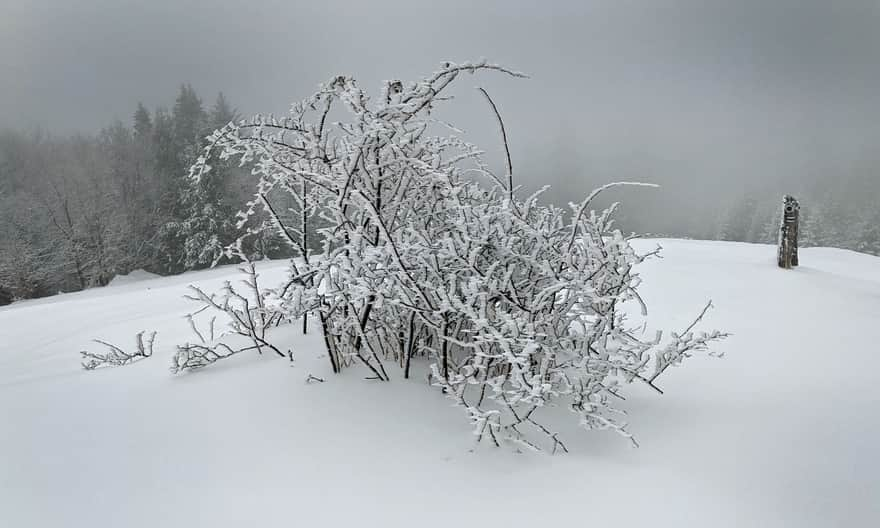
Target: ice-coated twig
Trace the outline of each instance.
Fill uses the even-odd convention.
[[[96,339],[92,341],[108,348],[108,352],[104,354],[81,351],[82,363],[82,367],[86,370],[94,370],[98,368],[127,365],[152,356],[156,332],[152,332],[144,339],[145,330],[135,335],[135,351],[130,353],[126,352],[120,347],[104,341]]]

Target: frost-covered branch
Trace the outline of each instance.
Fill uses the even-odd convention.
[[[94,342],[107,347],[108,351],[104,354],[81,351],[80,353],[83,359],[82,366],[85,370],[94,370],[98,368],[116,366],[122,366],[130,364],[152,356],[153,352],[153,344],[155,340],[156,332],[151,332],[148,337],[144,338],[145,332],[142,331],[135,335],[135,351],[130,353],[126,352],[120,347],[104,341],[95,339]]]
[[[198,338],[198,343],[186,343],[178,346],[177,351],[172,358],[171,372],[175,373],[201,368],[217,361],[245,351],[255,350],[261,355],[265,349],[274,352],[277,356],[293,358],[290,351],[286,354],[268,340],[267,335],[270,329],[287,320],[284,314],[267,306],[265,301],[269,294],[259,287],[257,270],[252,262],[238,269],[247,277],[242,281],[250,294],[242,294],[228,281],[220,294],[211,295],[194,286],[190,286],[191,294],[185,297],[202,305],[200,309],[185,316],[188,321],[193,334]],[[215,335],[216,315],[210,319],[207,328],[200,330],[195,319],[196,315],[208,310],[225,314],[228,319],[227,332],[220,336]],[[234,348],[219,339],[227,336],[237,336],[245,339],[250,344]]]

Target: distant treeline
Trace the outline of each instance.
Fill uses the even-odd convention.
[[[182,85],[172,108],[150,111],[139,103],[129,124],[116,122],[95,135],[55,136],[46,131],[0,131],[0,305],[19,298],[31,298],[107,284],[115,276],[138,268],[165,275],[206,267],[224,261],[223,248],[237,239],[236,214],[254,193],[249,169],[211,159],[212,171],[197,184],[188,177],[189,168],[201,153],[205,136],[239,117],[221,93],[207,109],[190,85]],[[880,255],[880,177],[863,176],[846,180],[827,178],[811,186],[788,190],[801,201],[801,246],[831,246]],[[712,218],[696,211],[691,220],[670,231],[651,229],[662,210],[634,200],[626,210],[623,227],[659,235],[767,243],[776,243],[782,196],[776,192],[712,197]],[[241,249],[253,258],[290,256],[280,238],[263,231]],[[294,219],[300,212],[282,196],[271,199]]]
[[[31,298],[107,284],[115,276],[138,268],[161,274],[173,274],[209,266],[217,260],[223,261],[222,249],[237,238],[235,214],[254,193],[245,183],[250,171],[212,159],[213,170],[197,184],[188,179],[189,167],[201,153],[202,142],[210,132],[239,117],[221,93],[207,109],[190,85],[182,85],[172,109],[159,108],[151,112],[139,103],[130,124],[116,122],[96,135],[52,136],[48,131],[0,132],[0,305],[16,298]],[[286,254],[277,241],[257,239],[245,250],[256,256],[282,256]]]

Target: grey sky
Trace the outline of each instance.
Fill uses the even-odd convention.
[[[497,101],[508,125],[517,169],[533,182],[564,183],[565,192],[625,176],[671,183],[673,192],[682,192],[684,182],[709,189],[719,185],[732,191],[766,181],[814,176],[876,162],[880,113],[880,1],[767,1],[628,0],[544,2],[509,1],[323,1],[59,0],[0,0],[0,127],[41,125],[58,132],[94,131],[116,118],[128,121],[138,100],[152,107],[171,104],[180,82],[191,82],[207,103],[222,89],[242,112],[284,111],[290,102],[305,96],[318,83],[340,72],[355,75],[365,87],[378,87],[381,79],[414,77],[431,72],[440,61],[487,58],[531,74],[531,80],[519,81],[490,76],[462,79],[449,115],[490,149],[496,145],[491,116],[471,88],[484,85]]]

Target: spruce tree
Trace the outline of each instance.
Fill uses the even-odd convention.
[[[148,110],[140,101],[134,115],[134,129],[136,137],[143,140],[143,139],[150,138],[152,134],[152,121]]]
[[[212,168],[197,181],[187,179],[181,198],[183,217],[174,227],[176,237],[182,244],[181,265],[187,269],[201,268],[214,264],[223,258],[223,249],[235,239],[234,215],[237,208],[231,195],[228,184],[231,172],[235,169],[227,162],[216,158],[209,161]],[[182,160],[188,167],[202,150],[201,137],[207,129],[225,125],[236,118],[236,113],[221,92],[210,112],[204,112],[200,100],[190,86],[184,85],[175,107],[176,134],[183,145],[189,136],[195,138],[182,153]]]
[[[235,121],[239,118],[237,111],[230,105],[222,92],[219,92],[216,100],[209,114],[210,124],[211,130],[221,128],[230,122]]]

